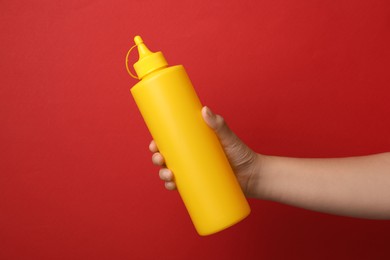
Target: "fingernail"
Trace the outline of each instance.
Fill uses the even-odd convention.
[[[171,179],[171,175],[169,170],[167,169],[162,169],[161,172],[162,170],[162,174],[164,178],[166,181],[170,181]]]
[[[163,159],[162,156],[158,153],[154,153],[152,156],[152,160],[155,164],[160,165],[163,163],[163,161],[162,163]]]
[[[210,108],[206,106],[206,113],[209,117],[214,118],[215,116],[215,115],[211,110]]]

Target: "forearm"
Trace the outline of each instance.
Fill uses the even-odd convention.
[[[267,156],[259,155],[257,169],[251,181],[251,193],[253,197],[271,200],[316,211],[356,217],[380,219],[390,219],[390,152],[376,155],[335,159],[303,159]]]

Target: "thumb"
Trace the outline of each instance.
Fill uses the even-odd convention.
[[[202,114],[203,118],[208,126],[213,129],[216,134],[218,137],[221,143],[224,147],[228,147],[234,145],[238,140],[237,136],[234,133],[228,126],[222,116],[214,114],[211,110],[211,109],[206,106],[202,108]]]

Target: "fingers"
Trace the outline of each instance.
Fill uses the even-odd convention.
[[[175,182],[165,182],[165,187],[167,190],[171,190],[171,191],[176,189],[176,185]]]
[[[165,165],[165,161],[163,157],[159,152],[155,152],[152,156],[152,161],[154,165],[159,166],[163,166]]]
[[[166,168],[162,168],[161,170],[160,168],[159,175],[160,179],[168,182],[171,181],[173,181],[173,176],[172,172],[168,169]]]
[[[159,151],[157,146],[154,140],[153,139],[149,145],[149,150],[153,153],[155,153]]]
[[[165,188],[169,190],[174,190],[176,189],[176,185],[174,181],[173,173],[168,169],[166,168],[162,168],[161,170],[160,168],[159,175],[161,180],[165,181]]]
[[[165,182],[165,188],[168,190],[174,190],[176,189],[176,185],[174,181],[174,177],[172,171],[167,168],[161,168],[159,171],[159,178]],[[157,146],[154,140],[153,139],[149,145],[149,150],[153,153],[152,157],[152,161],[154,165],[158,166],[165,167],[165,162],[164,158],[159,151]]]
[[[154,165],[159,166],[163,166],[165,165],[165,161],[163,156],[159,152],[158,148],[154,140],[152,140],[149,145],[149,150],[153,153],[152,157],[152,161]]]

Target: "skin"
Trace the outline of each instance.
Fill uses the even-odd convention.
[[[208,107],[203,107],[202,116],[207,125],[214,130],[222,145],[244,193],[248,197],[273,201],[321,212],[352,217],[375,219],[390,219],[390,153],[383,153],[365,156],[341,158],[312,159],[306,158],[292,158],[264,155],[256,153],[240,140],[228,126],[222,117],[213,113]],[[160,166],[159,175],[168,190],[175,190],[174,173],[165,166],[164,158],[160,153],[153,140],[148,147],[153,154],[152,159],[153,164]]]

